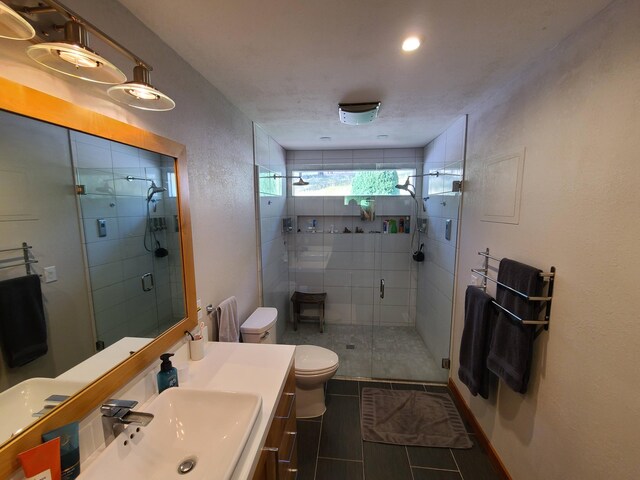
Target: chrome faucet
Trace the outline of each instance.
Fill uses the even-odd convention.
[[[135,411],[130,410],[139,403],[135,401],[112,399],[108,399],[101,407],[103,431],[105,438],[105,445],[109,445],[116,437],[126,429],[127,425],[147,426],[153,418],[153,414]]]

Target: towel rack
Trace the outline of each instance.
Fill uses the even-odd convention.
[[[29,251],[33,247],[25,242],[23,242],[21,247],[4,249],[0,249],[0,253],[16,251],[23,251],[23,258],[22,262],[8,265],[3,265],[4,263],[11,262],[16,262],[17,258],[4,259],[0,259],[0,269],[11,268],[16,267],[25,266],[27,276],[30,275],[34,272],[31,266],[33,264],[38,263],[38,260],[32,259],[29,256]]]
[[[554,266],[551,267],[549,272],[541,272],[540,275],[544,280],[547,285],[547,296],[530,296],[511,287],[495,279],[488,275],[489,269],[489,260],[500,261],[502,259],[490,255],[490,251],[488,247],[487,249],[476,253],[484,258],[484,269],[471,268],[471,272],[483,278],[483,284],[479,287],[486,291],[488,280],[516,294],[529,301],[535,301],[544,302],[545,311],[544,320],[532,319],[523,319],[498,303],[494,300],[491,302],[496,306],[524,325],[542,325],[544,330],[548,330],[549,326],[554,283],[556,270]],[[540,334],[541,328],[536,334]]]

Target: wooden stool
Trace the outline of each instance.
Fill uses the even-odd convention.
[[[294,318],[294,330],[297,330],[299,318],[314,318],[312,317],[300,317],[301,304],[309,304],[318,305],[319,311],[319,329],[321,333],[323,333],[324,319],[324,313],[326,293],[307,293],[295,291],[291,298],[293,304]]]

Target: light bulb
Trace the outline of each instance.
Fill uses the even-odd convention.
[[[156,93],[145,87],[133,87],[126,90],[128,94],[136,98],[143,100],[156,100],[160,98]]]
[[[65,51],[57,50],[58,56],[65,61],[74,65],[78,68],[95,68],[100,66],[100,62],[94,60],[84,55],[80,52]]]
[[[402,46],[402,50],[408,52],[417,50],[420,47],[421,43],[420,39],[416,36],[413,36],[406,38],[403,42]]]

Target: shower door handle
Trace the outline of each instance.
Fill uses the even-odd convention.
[[[380,282],[380,298],[383,299],[384,299],[385,287],[385,283],[384,279],[381,279]]]
[[[152,290],[154,287],[154,283],[153,274],[149,272],[141,276],[142,287],[143,291],[147,292]],[[146,281],[147,277],[150,281],[150,285],[151,286],[147,287],[147,283]]]

